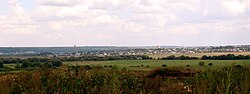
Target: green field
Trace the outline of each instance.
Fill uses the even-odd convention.
[[[206,67],[209,63],[212,63],[213,65],[213,67],[220,67],[229,66],[234,64],[239,65],[248,65],[250,64],[250,60],[118,60],[116,61],[92,61],[74,62],[66,62],[63,64],[70,65],[77,65],[75,64],[82,65],[93,65],[108,66],[112,65],[112,66],[116,65],[119,68],[124,68],[124,67],[129,69],[144,70],[148,70],[157,68],[162,67],[163,64],[167,65],[168,67],[171,66],[183,66],[190,65],[190,67],[198,67],[198,63],[201,62],[205,62]],[[136,67],[136,66],[140,66],[141,67]],[[143,64],[143,68],[142,66]],[[150,67],[147,67],[148,66]]]

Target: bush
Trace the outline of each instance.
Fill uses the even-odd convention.
[[[0,60],[0,68],[3,68],[4,67],[3,62],[4,61]]]
[[[167,65],[163,64],[162,67],[167,67]]]
[[[211,63],[209,63],[208,66],[213,66],[213,64]]]
[[[62,65],[62,62],[58,60],[55,60],[51,61],[52,65],[56,67],[58,67]]]
[[[204,66],[205,62],[199,62],[198,65],[200,66]]]
[[[21,65],[21,68],[26,68],[30,66],[30,62],[26,60],[24,60]]]

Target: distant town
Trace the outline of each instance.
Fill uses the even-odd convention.
[[[135,47],[125,47],[105,46],[90,46],[78,47],[75,45],[71,47],[0,47],[0,56],[44,56],[51,57],[60,56],[58,57],[65,56],[73,56],[78,57],[86,55],[91,56],[109,56],[130,55],[145,55],[166,54],[177,54],[196,53],[203,53],[224,52],[246,52],[250,51],[250,45],[246,45],[226,46],[202,46],[192,47],[172,46],[155,46]]]

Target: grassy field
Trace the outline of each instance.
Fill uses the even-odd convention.
[[[250,55],[250,52],[215,52],[213,53],[190,53],[182,54],[184,53],[180,54],[163,54],[149,55],[151,57],[155,58],[159,58],[166,57],[172,55],[179,56],[183,55],[188,56],[199,57],[200,58],[204,55],[210,56],[214,56],[225,55],[229,54],[240,55]]]
[[[149,70],[157,68],[162,67],[163,64],[167,65],[168,67],[171,66],[183,66],[190,65],[192,67],[198,67],[198,63],[201,62],[205,62],[206,67],[209,63],[212,63],[213,65],[213,67],[220,67],[229,66],[234,64],[239,65],[248,65],[250,64],[250,60],[118,60],[116,61],[93,61],[75,62],[66,62],[63,64],[70,65],[77,65],[75,64],[82,65],[94,65],[107,66],[111,66],[109,65],[115,66],[115,65],[119,68],[124,68],[124,67],[128,69],[145,70]],[[137,67],[138,66],[140,67]],[[147,67],[148,66],[150,67]]]

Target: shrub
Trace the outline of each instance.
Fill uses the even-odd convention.
[[[200,66],[204,66],[205,62],[199,62],[198,65]]]
[[[56,67],[58,67],[62,65],[62,62],[58,60],[55,60],[51,61],[52,65]]]
[[[21,65],[21,68],[26,68],[30,66],[30,62],[26,60],[24,60]]]
[[[167,67],[167,65],[163,64],[162,67]]]
[[[208,66],[213,66],[213,64],[211,63],[209,63]]]
[[[4,61],[0,60],[0,68],[3,68],[4,66],[3,62]]]

